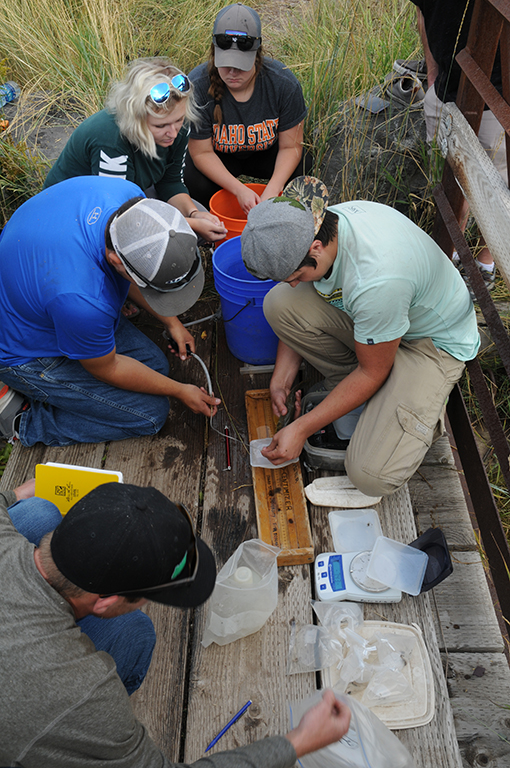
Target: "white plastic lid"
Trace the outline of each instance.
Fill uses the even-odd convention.
[[[421,589],[428,561],[428,555],[424,552],[397,541],[379,535],[376,541],[367,568],[367,576],[381,582],[387,586],[395,588],[412,595],[418,595]]]

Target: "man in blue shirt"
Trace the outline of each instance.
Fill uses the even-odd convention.
[[[0,380],[27,399],[0,388],[0,427],[5,438],[17,437],[28,447],[39,441],[51,445],[113,440],[158,432],[169,413],[168,397],[176,397],[194,411],[208,416],[220,401],[196,386],[180,384],[169,378],[166,356],[143,334],[121,317],[121,307],[127,295],[160,320],[179,347],[179,356],[185,360],[187,343],[194,352],[194,340],[176,317],[191,307],[200,296],[204,279],[195,236],[180,213],[165,202],[145,199],[142,190],[130,181],[77,176],[37,194],[15,212],[0,236],[0,301],[4,312],[0,334]]]

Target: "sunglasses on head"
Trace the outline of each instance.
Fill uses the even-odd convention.
[[[162,589],[175,588],[179,588],[195,581],[199,565],[199,555],[193,523],[187,509],[183,504],[175,503],[175,505],[181,514],[185,517],[189,524],[191,532],[191,540],[182,560],[174,569],[173,573],[169,582],[142,589],[123,591],[118,591],[102,596],[107,597],[113,594],[120,596],[135,596],[139,593],[141,598]],[[186,567],[190,575],[183,578],[178,577]]]
[[[191,84],[189,79],[185,74],[181,73],[173,76],[170,81],[170,84],[165,82],[157,84],[151,88],[149,94],[152,101],[158,106],[166,103],[171,96],[171,87],[183,94],[190,92]]]
[[[223,50],[229,50],[234,42],[237,46],[240,51],[245,52],[252,50],[256,42],[261,40],[261,38],[249,36],[241,32],[228,31],[224,33],[213,35],[213,41],[214,45]],[[255,47],[258,48],[260,44]]]

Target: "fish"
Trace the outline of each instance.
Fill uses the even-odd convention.
[[[297,382],[291,389],[286,399],[285,404],[287,410],[286,414],[280,416],[277,422],[275,433],[287,426],[295,419],[295,401],[297,392],[306,388],[306,383],[302,382]]]

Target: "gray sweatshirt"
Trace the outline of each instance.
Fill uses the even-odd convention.
[[[76,625],[71,607],[44,579],[36,568],[33,557],[34,547],[14,528],[6,508],[15,502],[14,492],[0,494],[0,766],[31,768],[98,768],[102,766],[117,768],[171,768],[177,764],[170,762],[149,737],[143,725],[134,717],[126,690],[117,674],[114,660],[106,652],[97,652],[92,642]],[[203,758],[192,764],[198,768],[290,768],[296,760],[294,748],[286,738],[278,736],[259,741],[245,747]]]

